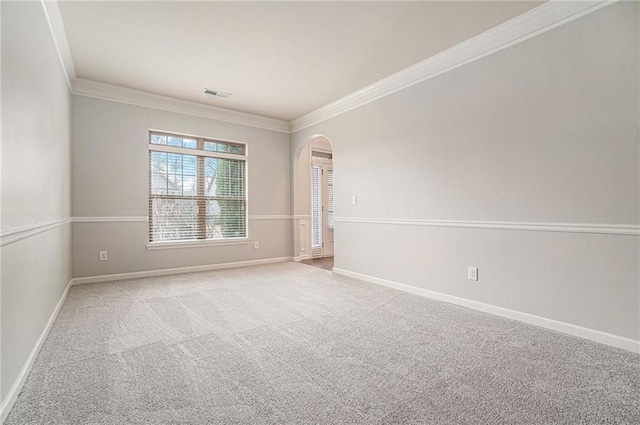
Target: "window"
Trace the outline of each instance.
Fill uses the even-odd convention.
[[[149,242],[164,242],[210,240],[217,240],[247,237],[246,154],[246,145],[243,144],[151,131],[149,145]]]

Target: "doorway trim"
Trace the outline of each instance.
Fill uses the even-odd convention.
[[[311,211],[311,164],[312,150],[334,154],[335,153],[332,141],[326,136],[322,134],[314,134],[304,139],[306,140],[292,148],[293,169],[292,178],[292,208],[293,212],[292,229],[292,240],[293,256],[296,261],[312,258],[311,234],[312,230]]]

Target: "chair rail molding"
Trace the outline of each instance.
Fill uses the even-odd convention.
[[[90,223],[113,222],[148,222],[148,216],[105,216],[103,217],[75,217],[72,219],[74,223]],[[249,215],[248,220],[255,220],[259,221],[264,220],[292,220],[295,216],[284,214],[266,214],[262,215]]]
[[[634,224],[623,225],[611,224],[574,223],[519,222],[475,221],[441,220],[402,219],[380,218],[342,217],[336,217],[334,222],[341,223],[378,224],[383,225],[421,226],[432,227],[447,227],[526,231],[551,232],[603,234],[630,236],[640,236],[640,225]]]
[[[95,223],[118,222],[148,222],[148,216],[105,216],[103,217],[73,217],[73,223]]]
[[[39,234],[63,226],[72,222],[73,218],[66,218],[62,219],[54,220],[44,222],[40,222],[35,224],[22,226],[5,230],[0,233],[0,246],[4,246]]]

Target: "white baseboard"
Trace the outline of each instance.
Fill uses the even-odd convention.
[[[72,285],[124,280],[130,279],[188,273],[216,270],[223,269],[261,265],[281,262],[292,261],[294,257],[278,257],[273,258],[225,263],[198,266],[194,266],[154,270],[104,275],[76,278],[72,279]]]
[[[52,326],[56,319],[61,308],[65,301],[70,288],[73,284],[71,279],[67,285],[62,295],[54,309],[45,327],[38,338],[21,370],[2,403],[0,407],[0,423],[4,422],[17,398],[30,372],[36,358]]]
[[[561,332],[630,351],[636,353],[640,353],[640,341],[635,340],[575,325],[508,309],[412,286],[347,270],[333,267],[334,273],[403,291],[441,301],[450,303]],[[51,328],[54,323],[72,285],[166,275],[260,265],[289,261],[294,260],[293,256],[266,259],[198,266],[96,276],[72,279],[66,287],[46,325],[36,342],[23,367],[0,407],[0,423],[4,422],[16,399]],[[297,256],[295,260],[300,261]]]
[[[640,341],[635,340],[560,321],[513,310],[463,298],[445,294],[393,281],[334,267],[332,272],[345,276],[388,287],[413,294],[461,306],[507,318],[564,333],[640,354]]]
[[[294,258],[294,261],[299,262],[303,260],[309,259],[312,257],[309,255],[301,255]]]

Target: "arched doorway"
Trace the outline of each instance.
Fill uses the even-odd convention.
[[[295,259],[299,261],[324,258],[323,264],[325,269],[329,263],[333,264],[334,247],[333,184],[333,145],[327,137],[322,135],[314,135],[299,146],[295,153],[294,160],[294,243]]]

